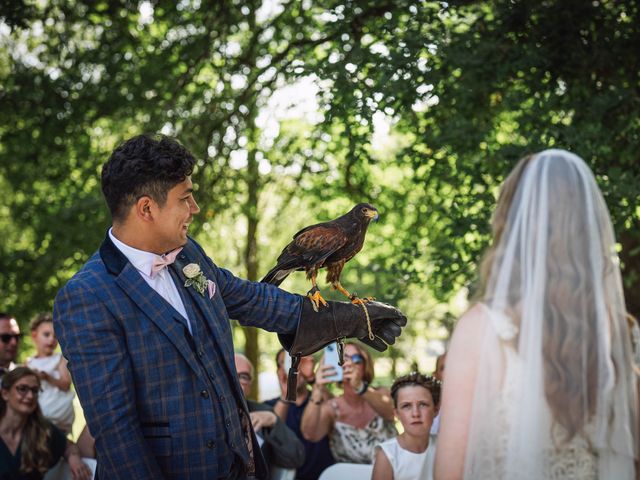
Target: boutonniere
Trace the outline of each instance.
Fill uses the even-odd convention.
[[[191,263],[186,265],[183,269],[184,274],[187,279],[184,285],[185,287],[189,287],[193,286],[200,294],[204,296],[205,291],[208,289],[208,285],[210,281],[206,278],[200,267],[197,263]]]

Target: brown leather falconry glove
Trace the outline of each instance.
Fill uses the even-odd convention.
[[[287,400],[294,401],[295,397],[297,377],[297,367],[301,357],[312,354],[333,342],[338,341],[339,347],[345,338],[356,338],[380,352],[386,350],[388,345],[394,344],[396,339],[401,333],[401,328],[407,324],[407,318],[397,309],[390,305],[375,301],[369,301],[363,305],[346,302],[337,302],[331,301],[317,312],[313,308],[312,303],[305,298],[303,305],[299,323],[295,334],[278,334],[279,339],[284,348],[289,352],[292,358],[292,365],[289,371],[287,394]],[[342,349],[340,348],[340,362],[342,365]]]

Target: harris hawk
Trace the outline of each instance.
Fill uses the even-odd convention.
[[[361,303],[365,301],[348,292],[340,283],[340,276],[345,263],[355,256],[362,248],[368,226],[371,220],[377,220],[379,216],[376,208],[369,203],[360,203],[355,206],[347,213],[336,219],[306,227],[295,234],[292,242],[285,247],[278,258],[276,266],[269,271],[261,281],[279,286],[291,272],[304,270],[313,287],[307,293],[316,311],[320,304],[327,305],[317,286],[316,277],[320,268],[327,268],[327,281],[332,287],[345,295],[354,303]]]

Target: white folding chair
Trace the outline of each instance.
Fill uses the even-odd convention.
[[[336,463],[323,471],[318,480],[367,480],[371,478],[373,469],[373,465],[367,464],[339,463]]]
[[[270,467],[270,480],[294,480],[295,478],[296,469],[291,469],[279,467]]]

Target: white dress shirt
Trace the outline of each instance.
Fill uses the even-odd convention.
[[[171,276],[166,267],[161,270],[151,277],[152,268],[154,260],[159,255],[149,252],[136,249],[123,243],[114,236],[110,227],[108,234],[111,240],[114,244],[137,270],[149,286],[160,295],[180,313],[186,320],[190,333],[192,333],[192,328],[181,297]]]

